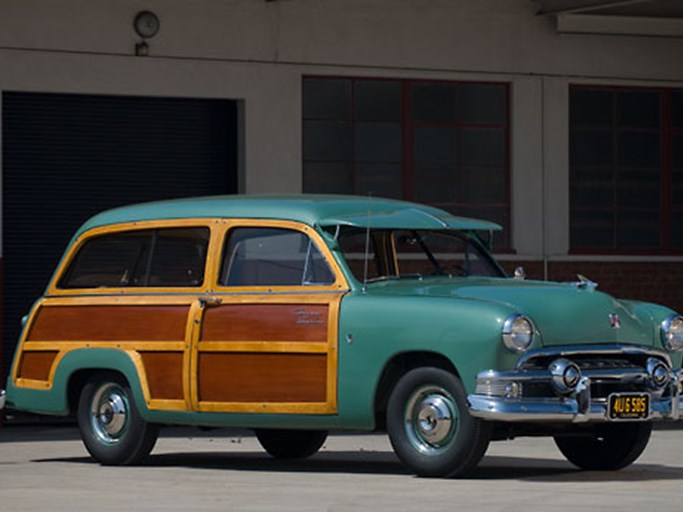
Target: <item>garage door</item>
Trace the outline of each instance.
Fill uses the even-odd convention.
[[[33,301],[44,289],[71,235],[84,220],[98,211],[126,204],[178,197],[237,192],[237,106],[236,101],[4,92],[2,96],[2,209],[4,282],[2,367],[6,375],[19,333],[21,317],[27,313]]]

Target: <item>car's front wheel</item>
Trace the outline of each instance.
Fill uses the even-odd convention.
[[[306,458],[316,453],[323,445],[328,435],[328,431],[307,430],[267,429],[260,429],[255,431],[256,436],[261,445],[268,454],[277,459],[297,459]]]
[[[82,389],[79,400],[77,416],[82,439],[88,451],[96,460],[105,465],[130,465],[139,463],[150,453],[158,437],[158,426],[145,422],[136,407],[129,384],[118,374],[103,374],[91,378]]]
[[[616,470],[624,468],[634,462],[644,451],[648,443],[653,424],[644,422],[634,423],[609,423],[598,425],[587,434],[572,436],[555,436],[555,442],[562,454],[572,463],[582,469],[591,470]]]
[[[389,399],[387,413],[387,427],[391,443],[397,455],[404,465],[419,476],[431,477],[462,476],[474,469],[484,455],[491,437],[490,424],[471,416],[468,411],[465,390],[457,377],[450,372],[437,368],[425,367],[409,371],[397,383]]]

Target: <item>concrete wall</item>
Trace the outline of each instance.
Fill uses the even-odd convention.
[[[0,91],[24,91],[224,98],[243,100],[243,192],[299,192],[301,187],[301,77],[310,74],[510,82],[512,94],[512,239],[516,253],[506,259],[535,260],[566,258],[568,250],[568,84],[577,83],[683,86],[683,39],[555,34],[554,19],[535,15],[536,6],[529,0],[223,0],[3,0],[0,4]],[[135,14],[141,10],[153,10],[161,20],[160,32],[149,41],[149,57],[134,56],[135,43],[141,41],[132,28]]]

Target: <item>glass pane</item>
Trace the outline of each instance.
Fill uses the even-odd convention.
[[[453,128],[443,128],[426,127],[414,129],[414,159],[416,163],[422,163],[426,162],[437,163],[455,163],[455,144],[456,130]]]
[[[572,169],[571,174],[571,202],[572,206],[612,206],[614,203],[614,181],[613,170],[608,168],[594,168],[590,169]]]
[[[456,191],[455,168],[446,164],[420,164],[414,166],[414,183],[413,192],[415,201],[429,203],[440,202],[445,202],[449,203],[456,202]]]
[[[619,167],[659,167],[660,163],[660,136],[658,132],[645,132],[623,131],[619,133]]]
[[[494,207],[460,206],[457,208],[443,208],[457,215],[474,218],[487,220],[498,224],[503,227],[503,231],[495,231],[493,237],[492,244],[493,250],[510,248],[510,238],[509,217],[507,207]]]
[[[461,165],[473,164],[503,166],[505,161],[505,132],[501,129],[469,128],[463,128],[458,131],[458,160]]]
[[[457,122],[465,124],[502,124],[506,122],[507,115],[507,109],[506,86],[501,84],[460,84],[457,89],[456,102]]]
[[[355,99],[356,117],[359,120],[386,121],[399,121],[401,118],[401,82],[382,80],[384,81],[360,80],[355,83],[355,89],[356,95]]]
[[[572,210],[571,214],[570,229],[570,244],[573,249],[582,248],[614,248],[614,220],[612,211],[584,210]]]
[[[349,163],[340,163],[332,162],[330,163],[305,163],[303,170],[304,174],[303,179],[303,192],[307,193],[338,194],[353,194],[353,184],[352,165]]]
[[[654,170],[637,171],[631,170],[621,170],[618,174],[617,202],[620,208],[629,207],[641,207],[658,208],[660,204],[661,183],[660,182],[660,170]]]
[[[351,123],[341,122],[319,121],[304,121],[304,145],[303,152],[304,160],[327,160],[338,161],[351,160],[353,154],[352,137],[352,127]]]
[[[455,121],[455,85],[438,83],[414,83],[412,86],[412,118],[414,121],[427,122],[451,122]]]
[[[375,164],[361,163],[356,165],[356,185],[354,193],[362,195],[366,195],[371,194],[376,197],[386,197],[390,198],[401,199],[403,195],[402,184],[402,170],[400,164]]]
[[[672,137],[672,162],[674,167],[683,169],[683,134],[679,134]]]
[[[613,103],[614,93],[610,91],[574,87],[570,89],[570,122],[571,126],[594,126],[611,127],[613,123],[614,112]]]
[[[658,248],[660,245],[660,216],[658,211],[622,211],[618,213],[617,230],[617,243],[620,248]]]
[[[209,228],[188,228],[186,229],[174,229],[158,230],[151,260],[148,283],[149,286],[182,287],[200,286],[204,279],[204,269],[209,239]]]
[[[572,167],[583,166],[605,167],[612,166],[614,158],[613,153],[612,131],[604,131],[572,130],[570,136],[570,163]]]
[[[459,202],[464,203],[507,203],[505,176],[505,169],[500,167],[463,166],[459,168],[457,175],[457,197]]]
[[[379,277],[381,265],[377,254],[374,247],[378,244],[377,234],[373,232],[369,238],[367,231],[353,228],[344,228],[339,239],[339,245],[345,260],[350,270],[359,281],[363,282],[365,278],[372,279]]]
[[[680,249],[683,248],[683,211],[674,211],[671,216],[671,241],[672,247]]]
[[[683,205],[683,167],[678,169],[674,169],[672,173],[672,200],[674,205]]]
[[[228,286],[301,286],[311,284],[332,284],[334,278],[322,255],[307,236],[297,231],[275,228],[237,228],[230,231],[223,253],[223,261],[220,284]]]
[[[677,128],[683,128],[683,91],[677,91],[672,93],[672,125]]]
[[[351,81],[342,79],[323,79],[305,78],[303,84],[303,111],[304,119],[351,119]]]
[[[355,161],[362,161],[387,162],[400,162],[402,155],[402,136],[400,123],[357,123],[355,129]]]
[[[660,93],[656,92],[642,91],[620,91],[617,96],[618,106],[618,122],[621,127],[627,126],[650,127],[658,128],[660,125],[660,118],[661,104]]]
[[[87,241],[78,252],[59,284],[59,288],[86,288],[143,286],[151,245],[153,230],[138,231],[98,236]]]

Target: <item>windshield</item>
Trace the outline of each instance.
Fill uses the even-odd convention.
[[[422,278],[432,276],[462,277],[473,276],[504,277],[503,272],[493,259],[479,244],[466,234],[457,231],[413,230],[369,230],[369,237],[365,229],[348,228],[341,231],[338,241],[343,255],[351,271],[360,282],[370,282],[389,279],[410,278]]]

